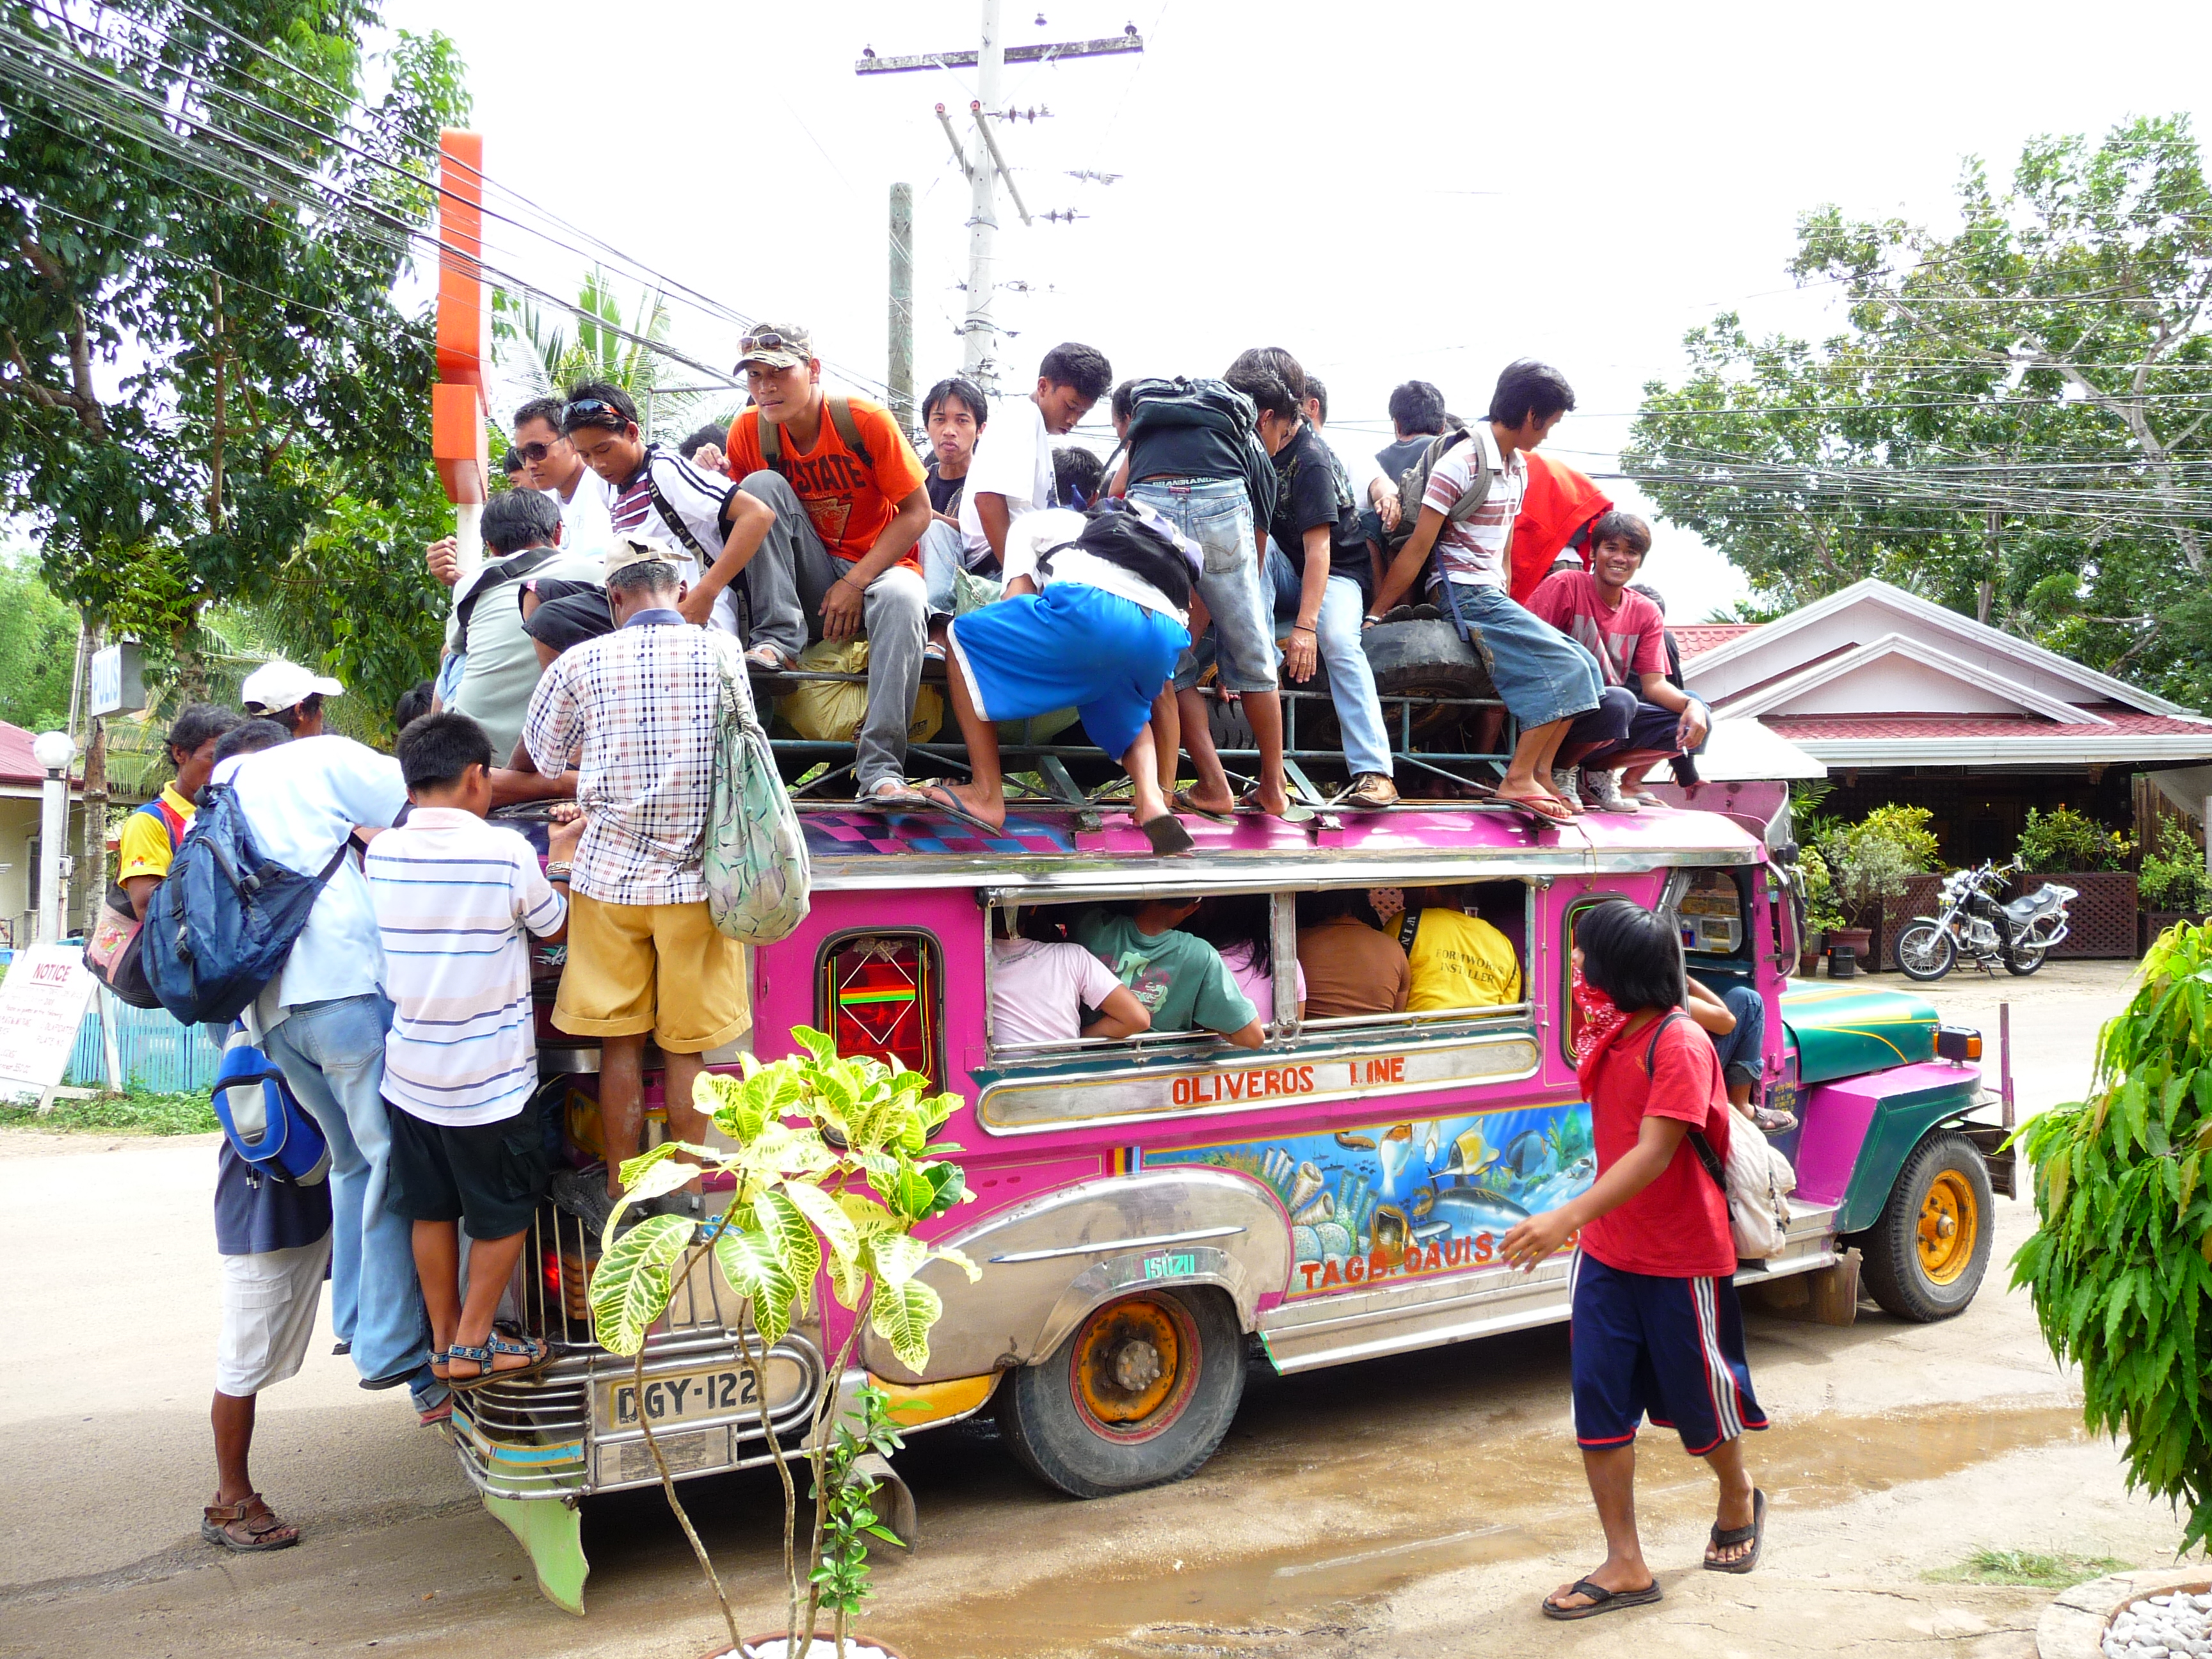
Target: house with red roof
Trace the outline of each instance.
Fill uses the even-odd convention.
[[[0,948],[28,943],[33,930],[37,854],[45,772],[33,755],[33,732],[0,721]],[[80,787],[76,778],[71,778],[72,793]]]
[[[2201,819],[2212,767],[2212,719],[1880,580],[1869,579],[1765,624],[1693,624],[1674,629],[1689,689],[1708,700],[1718,719],[1749,717],[1826,764],[1834,789],[1822,810],[1854,817],[1890,801],[1929,806],[1947,859],[1960,865],[2011,855],[2028,806],[2069,805],[2121,830],[2140,823],[2150,787]]]

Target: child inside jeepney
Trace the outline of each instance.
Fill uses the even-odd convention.
[[[411,1223],[413,1256],[432,1330],[432,1371],[456,1389],[541,1371],[553,1356],[541,1340],[512,1340],[494,1330],[494,1316],[550,1176],[541,1123],[527,1109],[538,1081],[527,938],[558,942],[567,935],[566,871],[584,826],[580,815],[554,829],[547,871],[519,832],[485,822],[492,800],[490,741],[481,725],[450,711],[422,718],[400,735],[398,755],[413,809],[404,823],[379,835],[363,863],[386,956],[386,988],[394,1005],[382,1080],[391,1135],[386,1210]],[[460,1294],[459,1224],[471,1238],[466,1303]]]
[[[1027,937],[1012,928],[1017,907],[994,909],[991,991],[992,1037],[995,1047],[1069,1043],[1079,1038],[1123,1039],[1149,1030],[1152,1016],[1138,999],[1097,956],[1079,944]],[[1085,1006],[1097,1010],[1097,1017],[1086,1024],[1081,1018]]]
[[[1767,1504],[1745,1466],[1742,1432],[1767,1426],[1751,1386],[1734,1277],[1737,1261],[1723,1180],[1705,1165],[1705,1149],[1724,1167],[1733,1120],[1713,1047],[1682,1012],[1686,974],[1679,938],[1668,920],[1623,899],[1596,905],[1577,918],[1571,963],[1578,1004],[1589,1012],[1576,1044],[1582,1097],[1590,1103],[1598,1168],[1596,1182],[1571,1202],[1517,1223],[1500,1243],[1501,1259],[1528,1271],[1577,1238],[1571,1273],[1573,1422],[1607,1547],[1603,1564],[1543,1599],[1546,1617],[1572,1620],[1662,1600],[1662,1591],[1641,1551],[1634,1511],[1635,1439],[1644,1418],[1674,1427],[1688,1454],[1705,1460],[1719,1480],[1719,1504],[1702,1563],[1707,1570],[1747,1574],[1759,1560]]]
[[[1271,901],[1262,894],[1213,896],[1204,900],[1190,931],[1215,946],[1241,989],[1257,1011],[1263,1025],[1274,1018],[1273,963]],[[1297,1018],[1304,1018],[1307,1002],[1307,981],[1303,965],[1296,965],[1296,1009]]]
[[[1265,1041],[1259,1012],[1241,989],[1212,945],[1181,927],[1198,910],[1199,899],[1141,900],[1127,909],[1103,908],[1085,912],[1070,928],[1071,937],[1097,957],[1148,1011],[1152,1028],[1163,1031],[1209,1030],[1239,1048],[1257,1048]]]

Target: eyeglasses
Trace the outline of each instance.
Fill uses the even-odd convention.
[[[517,444],[511,446],[509,453],[520,457],[525,464],[534,465],[544,463],[555,446],[543,441],[534,441],[527,444]],[[594,403],[598,400],[588,400]]]
[[[596,398],[574,399],[567,404],[563,415],[563,424],[576,416],[611,417],[613,426],[617,429],[630,423],[635,418],[613,404]],[[590,419],[588,424],[604,426],[609,423],[605,419]]]

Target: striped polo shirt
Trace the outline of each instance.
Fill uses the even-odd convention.
[[[364,864],[384,946],[386,990],[396,1006],[387,1040],[382,1091],[387,1101],[424,1121],[452,1127],[496,1122],[520,1112],[537,1083],[536,1044],[526,929],[541,936],[563,925],[567,905],[545,880],[535,853],[521,835],[459,809],[417,808],[404,824],[375,836]]]

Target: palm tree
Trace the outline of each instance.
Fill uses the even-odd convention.
[[[574,314],[543,310],[532,298],[497,289],[494,301],[495,362],[521,400],[560,394],[582,380],[601,380],[620,386],[635,399],[648,437],[673,438],[698,424],[704,409],[734,398],[665,387],[695,386],[700,376],[683,363],[652,348],[668,342],[673,324],[664,295],[644,289],[627,318],[609,274],[595,264],[582,280]]]

